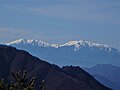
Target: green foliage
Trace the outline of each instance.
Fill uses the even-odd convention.
[[[26,73],[25,69],[23,72],[21,71],[13,73],[12,74],[14,78],[16,81],[17,82],[12,83],[10,82],[9,84],[5,84],[3,79],[0,79],[0,90],[34,90],[35,84],[35,82],[37,78],[36,77],[32,77],[30,81],[26,78],[27,71]],[[45,82],[43,79],[40,85],[40,90],[45,90]]]

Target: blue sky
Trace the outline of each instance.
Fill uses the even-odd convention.
[[[0,0],[0,42],[6,42],[21,38],[32,39],[37,39],[45,41],[49,43],[64,43],[70,40],[79,40],[81,39],[88,40],[105,44],[118,48],[120,48],[120,0]]]

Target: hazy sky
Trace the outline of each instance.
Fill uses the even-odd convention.
[[[81,39],[88,40],[105,44],[118,48],[120,48],[120,0],[0,0],[0,42],[6,42],[17,39],[21,38],[32,39],[37,39],[48,42],[49,43],[64,43],[70,40],[79,40]]]

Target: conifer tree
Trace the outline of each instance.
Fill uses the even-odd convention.
[[[17,71],[19,72],[12,73],[13,76],[16,81],[13,83],[10,82],[9,84],[5,84],[3,79],[0,79],[0,90],[35,90],[35,82],[37,78],[36,77],[32,77],[31,80],[28,80],[26,76],[27,76],[27,73],[25,69],[22,73],[22,71]],[[43,79],[40,85],[40,90],[45,90],[45,82]]]

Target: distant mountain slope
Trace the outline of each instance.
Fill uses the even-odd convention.
[[[80,83],[84,85],[86,83],[92,87],[90,88],[94,88],[92,89],[95,90],[99,89],[99,86],[98,88],[96,83],[98,83],[98,81],[94,82],[92,82],[92,78],[93,80],[95,79],[86,72],[79,67],[78,66],[74,67],[76,66],[64,66],[62,69],[64,72],[65,73],[70,76],[78,80],[79,80]],[[90,78],[91,78],[91,79],[90,80]],[[82,82],[83,81],[85,82]]]
[[[112,81],[108,79],[103,76],[95,74],[94,75],[93,74],[94,78],[104,85],[113,89],[114,90],[120,90],[120,82],[118,82]]]
[[[57,64],[61,66],[66,65],[71,65],[88,66],[88,67],[93,66],[97,64],[111,64],[115,65],[120,66],[120,51],[117,49],[110,47],[106,45],[95,43],[94,43],[87,41],[82,40],[78,41],[71,41],[65,44],[60,45],[56,44],[49,44],[45,42],[37,40],[32,40],[20,39],[18,40],[14,41],[5,44],[10,45],[16,47],[16,48],[25,50],[34,55],[50,62],[53,63]]]
[[[120,86],[119,88],[120,84],[120,67],[111,65],[109,64],[100,64],[98,65],[97,65],[91,68],[82,68],[85,70],[95,77],[95,78],[103,84],[112,88],[115,90],[120,90]]]
[[[40,81],[44,79],[46,83],[46,90],[110,90],[110,89],[104,86],[98,82],[91,76],[80,68],[78,68],[77,72],[82,72],[80,73],[78,73],[79,77],[76,78],[72,76],[73,72],[72,72],[68,74],[69,70],[68,68],[68,70],[64,68],[62,69],[55,65],[50,65],[52,64],[43,61],[39,59],[38,58],[31,55],[27,52],[22,50],[17,50],[16,48],[0,45],[0,77],[5,78],[5,81],[8,82],[9,82],[10,78],[12,80],[11,72],[14,72],[20,70],[27,70],[29,75],[28,75],[29,77],[36,76],[37,78],[37,83],[36,90],[40,90],[38,88],[38,83],[39,85]],[[90,81],[88,84],[87,81]],[[75,73],[74,69],[73,67],[73,70]],[[70,70],[72,69],[71,67]],[[75,74],[77,75],[77,73]]]

